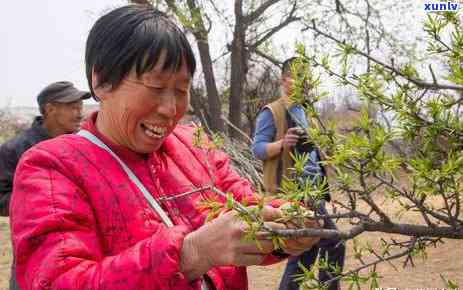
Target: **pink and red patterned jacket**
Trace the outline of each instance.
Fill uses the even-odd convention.
[[[24,154],[17,168],[10,210],[13,245],[16,262],[17,281],[22,289],[201,289],[198,281],[189,283],[179,269],[179,255],[185,235],[204,224],[207,213],[198,209],[198,204],[204,196],[212,196],[212,192],[198,193],[165,201],[162,197],[168,197],[210,184],[211,180],[208,171],[212,173],[214,185],[225,192],[232,192],[237,200],[253,196],[249,183],[240,178],[229,166],[229,159],[224,153],[217,151],[208,154],[192,145],[193,128],[179,125],[166,139],[160,150],[150,155],[140,155],[111,143],[97,131],[94,125],[96,113],[83,127],[97,136],[117,154],[132,170],[168,214],[176,226],[167,228],[151,208],[140,191],[134,186],[120,166],[109,154],[81,136],[65,135],[39,144]],[[217,290],[247,290],[247,277],[245,267],[215,267],[207,273]]]

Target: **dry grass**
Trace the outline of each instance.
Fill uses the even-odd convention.
[[[379,266],[377,270],[383,278],[380,281],[380,286],[386,289],[389,287],[394,287],[402,289],[429,289],[434,288],[439,289],[443,289],[444,285],[440,277],[441,274],[457,282],[459,286],[463,285],[463,275],[461,274],[463,270],[463,246],[462,241],[448,241],[443,246],[436,249],[432,249],[428,251],[429,256],[426,261],[416,260],[416,267],[412,267],[402,268],[400,262],[394,262],[397,268],[397,272],[392,266],[386,264]],[[250,290],[267,290],[278,289],[278,284],[284,269],[285,263],[281,263],[268,267],[250,267],[248,272],[250,281]],[[347,244],[348,250],[346,261],[346,268],[356,263],[354,263],[350,249],[352,245],[351,241]],[[377,241],[381,235],[378,234],[365,234],[361,240],[370,240]],[[348,285],[344,283],[342,289],[348,289]]]

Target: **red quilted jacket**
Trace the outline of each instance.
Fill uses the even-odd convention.
[[[111,143],[97,132],[94,123],[96,113],[83,127],[95,134],[124,160],[169,215],[175,224],[173,228],[166,228],[146,201],[141,192],[133,185],[119,165],[107,152],[80,136],[66,135],[41,143],[24,154],[16,172],[10,211],[13,242],[18,284],[24,289],[200,289],[198,281],[188,283],[185,276],[179,271],[179,255],[185,235],[203,224],[207,213],[198,209],[198,202],[204,197],[214,193],[198,193],[165,201],[161,198],[189,191],[211,182],[208,172],[212,173],[214,184],[224,192],[232,192],[237,199],[252,197],[251,186],[230,169],[228,156],[218,151],[207,154],[191,145],[193,127],[178,126],[166,140],[160,150],[148,156],[140,155]],[[213,268],[207,273],[217,289],[242,290],[247,288],[246,268],[229,266]]]

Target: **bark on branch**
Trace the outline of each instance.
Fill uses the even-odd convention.
[[[311,228],[299,229],[273,230],[274,233],[282,237],[292,238],[299,237],[316,237],[338,239],[344,239],[342,240],[350,239],[364,232],[378,232],[403,235],[405,236],[428,237],[436,237],[452,239],[463,239],[463,227],[450,227],[446,226],[436,227],[430,227],[422,225],[418,225],[401,223],[391,223],[377,222],[369,220],[370,221],[363,221],[358,224],[347,231],[320,229],[315,229]]]
[[[269,0],[265,2],[255,10],[244,17],[244,21],[247,23],[250,23],[261,16],[265,11],[273,5],[279,2],[281,0]]]

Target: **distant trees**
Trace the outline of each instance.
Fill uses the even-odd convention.
[[[0,109],[0,144],[13,137],[20,132],[25,129],[27,124],[22,120],[12,115],[8,110],[4,108],[5,109]]]

